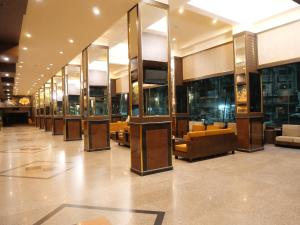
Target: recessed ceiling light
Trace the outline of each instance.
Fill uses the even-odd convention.
[[[15,79],[19,80],[21,78],[18,77]]]
[[[37,79],[40,80],[40,78]]]
[[[171,39],[174,41],[176,41],[176,38]]]
[[[10,89],[6,89],[6,91],[10,91]]]
[[[25,62],[21,61],[18,63],[22,64]]]
[[[99,14],[100,16],[100,11],[98,7],[94,7],[92,8],[94,15],[98,16]]]
[[[180,7],[178,11],[181,15],[182,14],[184,13],[184,7]]]
[[[41,77],[44,77],[44,74],[41,74]]]
[[[50,70],[49,66],[48,68],[47,66],[46,70]]]
[[[49,66],[53,66],[53,64],[49,64]]]
[[[25,33],[25,35],[27,38],[31,38],[33,36],[29,33]]]
[[[213,19],[212,23],[215,24],[219,21],[217,19]]]
[[[65,53],[62,51],[60,51],[59,54],[61,54],[61,55]]]
[[[5,56],[3,58],[4,61],[8,62],[10,60],[9,57]]]
[[[21,48],[26,51],[29,49],[26,47]]]
[[[7,73],[4,75],[7,77],[9,77],[9,74]]]
[[[17,67],[21,68],[24,66],[20,65]]]
[[[6,86],[10,86],[9,82],[8,84],[7,82]]]
[[[72,44],[74,43],[74,40],[73,39],[69,39],[68,42]]]

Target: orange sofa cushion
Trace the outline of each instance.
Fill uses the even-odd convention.
[[[228,128],[227,129],[223,129],[209,130],[205,131],[205,135],[207,136],[218,135],[225,134],[234,133],[234,131],[232,129]]]
[[[188,134],[187,134],[189,139],[200,137],[205,136],[205,131],[197,131],[193,132],[188,132]]]
[[[214,130],[221,129],[219,127],[212,125],[208,125],[207,128],[207,130]]]
[[[176,145],[175,148],[176,151],[187,152],[187,144],[178,144],[180,145]]]
[[[201,131],[205,131],[205,126],[203,125],[194,124],[193,126],[192,124],[192,132]]]

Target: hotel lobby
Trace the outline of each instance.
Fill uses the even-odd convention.
[[[256,0],[247,2],[232,0],[84,0],[0,0],[0,207],[0,225],[233,225],[296,225],[300,219],[300,43],[300,2],[296,0]]]

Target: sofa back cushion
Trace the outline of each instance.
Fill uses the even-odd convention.
[[[300,137],[300,125],[293,125],[287,124],[283,124],[282,129],[282,135],[285,136],[289,136]]]
[[[192,140],[193,138],[197,138],[205,136],[205,131],[197,131],[193,132],[188,132],[187,137],[188,135],[188,139]]]
[[[221,129],[213,130],[209,130],[205,131],[205,134],[206,136],[219,135],[233,133],[235,132],[231,129],[229,128],[226,129]]]
[[[193,131],[192,130],[193,125],[204,125],[203,122],[195,121],[189,121],[189,131]]]
[[[215,122],[214,121],[213,126],[220,128],[218,129],[221,129],[225,128],[225,123],[223,122]]]
[[[193,126],[192,124],[192,132],[199,131],[205,131],[205,125],[194,124]]]

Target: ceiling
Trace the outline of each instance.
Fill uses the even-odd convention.
[[[17,67],[17,77],[20,81],[15,90],[14,94],[32,94],[51,77],[57,73],[63,66],[67,64],[83,50],[87,46],[91,43],[109,46],[110,50],[110,72],[111,78],[117,78],[126,75],[128,70],[127,31],[127,21],[126,12],[139,0],[29,0],[26,15],[23,22],[19,51],[19,63],[24,62],[21,68]],[[198,46],[202,43],[213,43],[213,38],[226,35],[232,39],[232,32],[233,28],[237,23],[214,13],[188,4],[189,0],[170,0],[170,31],[171,47],[174,54],[180,56],[191,54],[191,51],[196,51],[194,46]],[[93,7],[98,7],[100,15],[93,14]],[[30,38],[26,37],[25,33],[29,33],[33,36]],[[73,62],[80,62],[80,58],[77,57]],[[25,46],[29,50],[22,50]],[[74,42],[70,44],[70,38]],[[279,0],[282,1],[290,1],[292,0]]]
[[[20,42],[19,53],[19,66],[23,61],[22,68],[17,67],[17,76],[19,81],[13,94],[32,94],[44,83],[52,76],[56,74],[59,70],[87,46],[94,41],[125,14],[138,0],[78,0],[29,0],[26,14],[23,20]],[[94,7],[97,7],[99,15],[94,15]],[[30,38],[26,37],[26,32],[31,34]],[[69,43],[71,38],[75,43]],[[22,50],[25,46],[28,50]]]
[[[3,99],[9,98],[12,93],[13,86],[16,69],[16,63],[18,59],[18,47],[20,36],[21,29],[22,25],[23,15],[25,14],[27,5],[27,0],[11,1],[13,0],[0,0],[0,98]]]

